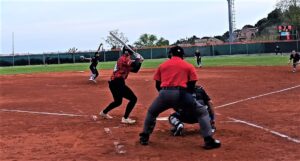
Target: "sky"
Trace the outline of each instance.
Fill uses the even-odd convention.
[[[104,43],[104,39],[109,35],[109,31],[117,29],[126,36],[131,44],[138,40],[139,36],[145,33],[152,34],[166,39],[173,43],[177,40],[195,35],[198,37],[222,35],[228,30],[228,7],[227,0],[0,0],[1,32],[0,54],[12,54],[14,48],[14,53],[25,53],[64,52],[70,48],[75,47],[81,51],[96,50],[100,42]],[[257,21],[267,16],[271,11],[275,9],[276,0],[235,0],[235,9],[236,29],[241,28],[247,24],[255,25]],[[104,48],[110,48],[106,44]]]

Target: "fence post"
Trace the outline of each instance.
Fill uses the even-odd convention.
[[[104,49],[103,53],[104,51],[103,55],[104,53],[104,62],[106,62],[106,51]]]
[[[59,51],[58,52],[58,64],[60,64],[60,60]]]
[[[151,46],[150,58],[151,59],[153,59],[153,51]]]
[[[168,50],[166,46],[166,51],[165,55],[166,53],[166,58],[168,58]]]
[[[73,65],[75,62],[75,53],[76,52],[72,53],[73,59]]]
[[[297,46],[297,52],[299,52],[299,38],[296,42]]]
[[[15,62],[14,57],[14,53],[13,56],[13,62],[12,62],[14,67],[15,63],[14,60]]]
[[[247,55],[249,55],[248,47],[248,43],[246,43],[246,47]]]
[[[44,66],[46,63],[45,58],[45,54],[43,52],[43,62]]]
[[[28,65],[30,65],[30,60],[29,51],[28,54]]]

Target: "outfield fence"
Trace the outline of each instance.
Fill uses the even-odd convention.
[[[194,56],[195,50],[199,49],[203,57],[204,56],[232,55],[241,54],[246,54],[269,53],[274,53],[276,45],[280,46],[282,52],[287,53],[293,50],[299,51],[300,45],[300,40],[296,40],[292,41],[283,41],[269,42],[237,43],[216,45],[194,46],[188,46],[184,47],[186,57],[190,57]],[[28,65],[56,64],[73,63],[82,63],[79,56],[84,56],[89,58],[93,56],[95,52],[83,52],[69,53],[55,53],[31,54],[27,54],[4,56],[0,56],[0,66]],[[143,48],[135,50],[142,55],[146,59],[168,58],[168,51],[169,47],[156,47],[154,48]],[[121,50],[113,50],[109,51],[102,51],[100,54],[100,61],[115,61],[119,58],[121,54]]]

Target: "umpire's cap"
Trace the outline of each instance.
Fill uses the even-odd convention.
[[[131,55],[134,53],[132,51],[125,46],[124,46],[122,50],[122,54],[127,54]],[[130,45],[127,45],[132,49],[134,48]]]
[[[169,53],[169,55],[176,56],[183,58],[184,52],[183,48],[177,45],[175,46],[170,48]]]

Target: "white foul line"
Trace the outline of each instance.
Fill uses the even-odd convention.
[[[58,113],[42,112],[33,111],[17,110],[1,109],[0,110],[0,111],[7,112],[12,112],[25,113],[38,114],[45,115],[49,115],[62,116],[77,117],[83,117],[87,115],[84,115],[72,114],[62,113]]]
[[[261,126],[251,123],[242,120],[234,119],[236,118],[227,117],[230,119],[237,122],[246,124],[246,125],[258,128],[271,133],[278,136],[285,138],[296,143],[300,143],[300,140],[292,138],[288,136]],[[83,117],[88,115],[69,114],[63,113],[56,113],[44,112],[28,111],[20,110],[16,110],[0,109],[0,111],[9,112],[14,112],[27,113],[38,114],[49,115],[62,116],[79,117]],[[214,108],[219,108],[231,105],[249,100],[250,100],[265,96],[282,92],[300,87],[300,85],[299,85],[292,87],[268,93],[255,96],[251,97],[237,101],[229,103],[223,105],[217,106]],[[168,120],[168,117],[159,117],[161,118],[157,118],[157,120]]]
[[[257,125],[256,124],[241,120],[230,117],[228,117],[229,119],[239,123],[246,124],[246,125],[261,129],[265,131],[269,132],[280,137],[285,138],[291,141],[296,143],[300,143],[300,140],[293,138],[290,137],[284,134],[277,132],[273,130],[271,130],[267,128]]]
[[[218,106],[214,107],[215,109],[219,108],[224,107],[235,104],[246,101],[254,99],[265,96],[269,95],[283,92],[289,90],[293,89],[298,88],[300,87],[300,85],[298,85],[296,86],[280,90],[267,93],[256,96],[251,97],[244,99],[243,99],[233,102]]]

